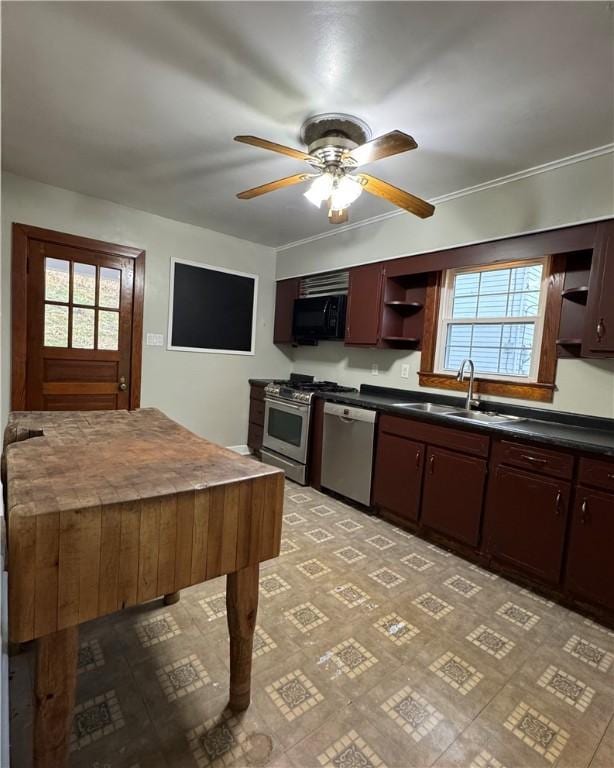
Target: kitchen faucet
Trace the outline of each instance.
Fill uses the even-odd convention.
[[[461,364],[457,375],[457,379],[460,383],[464,381],[464,374],[465,366],[468,365],[470,370],[468,387],[465,405],[465,409],[469,411],[474,406],[479,406],[479,399],[473,395],[474,377],[475,367],[473,361],[467,357]]]

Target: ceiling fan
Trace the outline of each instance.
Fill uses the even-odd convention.
[[[303,195],[318,208],[323,203],[327,203],[329,223],[338,224],[348,221],[348,208],[364,190],[422,218],[427,218],[433,214],[435,206],[382,180],[358,170],[364,164],[405,152],[416,148],[417,144],[411,136],[396,130],[372,140],[370,128],[364,122],[353,116],[327,113],[310,118],[302,125],[301,138],[308,148],[307,152],[249,135],[235,136],[235,141],[267,149],[308,163],[314,171],[310,173],[300,173],[246,190],[236,196],[241,199],[250,199],[275,190],[310,181],[311,185]]]

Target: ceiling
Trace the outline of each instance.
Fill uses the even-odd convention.
[[[309,115],[326,111],[352,112],[368,122],[375,136],[396,128],[414,135],[419,149],[369,166],[368,171],[427,199],[612,142],[613,136],[612,5],[600,2],[389,2],[168,2],[3,2],[2,7],[2,129],[4,169],[34,179],[269,245],[278,245],[330,230],[325,211],[314,208],[295,186],[248,202],[235,199],[237,191],[307,169],[300,162],[231,141],[242,132],[299,147],[299,125]],[[349,211],[352,222],[394,209],[383,201],[364,193]]]

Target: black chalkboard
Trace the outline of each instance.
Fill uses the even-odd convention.
[[[172,264],[171,283],[171,299],[169,323],[169,348],[173,349],[253,354],[256,288],[257,276],[223,270],[211,266],[173,260]]]

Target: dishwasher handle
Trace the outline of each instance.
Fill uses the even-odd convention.
[[[338,418],[345,423],[351,423],[356,421],[370,423],[375,423],[376,415],[375,411],[365,409],[342,404],[334,403],[326,401],[324,407],[324,415],[340,417]]]

